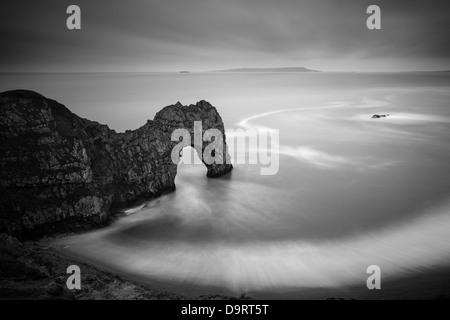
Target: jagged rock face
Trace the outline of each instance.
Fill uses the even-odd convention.
[[[0,93],[0,193],[0,232],[6,232],[25,239],[38,237],[56,231],[95,227],[103,224],[112,212],[132,204],[159,196],[164,192],[174,190],[177,165],[172,162],[171,151],[178,142],[171,141],[172,132],[183,127],[193,133],[194,121],[202,121],[203,132],[209,129],[218,129],[224,134],[223,122],[216,109],[206,101],[201,101],[195,105],[183,106],[179,103],[162,109],[153,119],[137,130],[118,133],[104,125],[78,117],[61,104],[30,91],[19,90]],[[231,164],[207,164],[208,176],[215,177],[228,173],[232,168]]]

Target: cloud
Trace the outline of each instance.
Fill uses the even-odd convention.
[[[372,68],[401,65],[414,69],[421,68],[417,64],[447,68],[450,57],[448,28],[450,24],[447,14],[449,6],[448,1],[437,0],[432,3],[422,0],[376,1],[382,9],[382,31],[370,31],[365,27],[366,9],[372,2],[367,0],[356,1],[346,0],[341,1],[283,0],[277,2],[266,0],[200,0],[132,1],[112,3],[105,0],[93,1],[81,0],[77,2],[82,12],[82,31],[68,31],[65,26],[67,15],[64,10],[72,3],[66,0],[57,2],[46,0],[37,2],[4,0],[0,12],[0,35],[3,39],[0,66],[2,70],[19,71],[50,70],[148,71],[177,70],[182,67],[204,70],[226,67],[296,65],[322,62],[322,66],[369,68],[369,62],[376,63]]]

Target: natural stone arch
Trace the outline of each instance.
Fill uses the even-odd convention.
[[[207,168],[207,177],[217,177],[229,172],[232,168],[230,162],[230,158],[227,152],[226,137],[223,122],[215,107],[205,101],[199,101],[196,105],[184,106],[180,103],[166,107],[157,113],[153,122],[149,122],[150,125],[155,124],[164,132],[161,136],[171,136],[174,131],[178,129],[186,129],[190,134],[190,146],[195,149],[199,157]],[[205,150],[211,142],[205,135],[213,130],[218,131],[223,140],[223,150],[220,151],[223,156],[223,161],[219,163],[213,163],[209,164],[205,162],[202,156]],[[169,144],[170,153],[180,141],[176,140]]]
[[[0,201],[0,232],[6,231],[23,238],[38,236],[63,226],[74,228],[101,224],[106,221],[111,212],[140,201],[144,201],[175,189],[176,164],[172,162],[171,151],[178,142],[171,140],[172,131],[183,128],[194,134],[194,121],[201,121],[203,133],[209,129],[217,129],[224,135],[224,153],[227,160],[225,132],[222,120],[216,109],[206,101],[201,101],[194,105],[184,106],[179,103],[164,108],[151,120],[137,130],[118,133],[104,125],[78,117],[61,104],[30,91],[17,90],[0,93],[0,168],[2,172],[0,183],[0,191],[3,195]],[[232,164],[206,164],[208,177],[217,177],[232,171]],[[205,141],[202,145],[202,152],[209,143]]]

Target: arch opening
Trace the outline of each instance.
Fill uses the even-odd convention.
[[[199,182],[199,180],[205,179],[207,174],[207,168],[198,155],[197,151],[191,146],[187,146],[181,150],[181,157],[179,162],[177,165],[177,172],[175,178],[175,185],[179,188],[183,186],[186,183],[193,181]]]

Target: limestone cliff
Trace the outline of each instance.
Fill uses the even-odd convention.
[[[38,237],[55,231],[94,227],[104,224],[111,213],[134,203],[150,199],[175,188],[174,182],[178,166],[171,161],[171,151],[178,142],[171,141],[171,134],[175,129],[184,128],[193,133],[194,121],[202,121],[203,132],[214,127],[224,133],[224,125],[216,109],[206,101],[200,101],[195,105],[183,106],[179,103],[164,108],[151,120],[137,130],[118,133],[104,125],[78,117],[63,105],[34,92],[22,90],[0,93],[0,194],[0,232],[6,232],[23,239]],[[215,177],[228,173],[233,167],[229,164],[207,164],[208,176]]]

